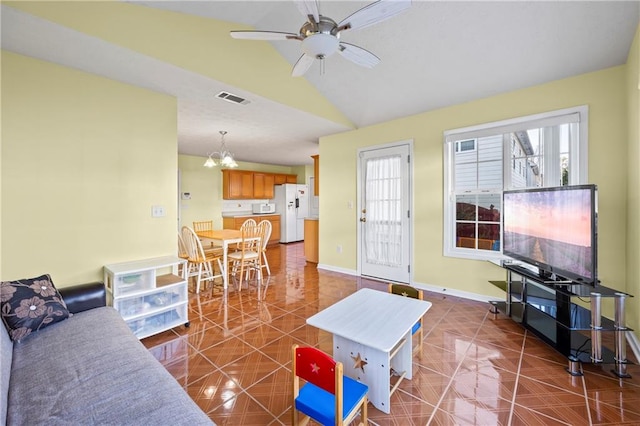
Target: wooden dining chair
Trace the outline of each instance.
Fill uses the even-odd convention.
[[[264,234],[262,239],[261,250],[261,257],[262,255],[261,264],[261,268],[266,268],[267,274],[269,276],[271,275],[266,253],[267,246],[271,237],[272,231],[272,223],[267,220],[262,220],[257,226],[264,226]]]
[[[191,263],[193,268],[197,270],[196,293],[200,292],[201,283],[211,282],[212,284],[216,278],[223,278],[223,268],[220,256],[213,253],[205,253],[201,243],[194,230],[186,226],[182,226],[182,236],[188,255],[188,263]],[[220,274],[215,274],[213,261],[217,261],[220,270]]]
[[[388,283],[388,292],[394,294],[398,295],[412,298],[420,300],[424,300],[423,297],[423,291],[414,287],[407,285],[395,283]],[[419,318],[421,319],[412,327],[412,336],[418,334],[419,343],[414,350],[418,348],[420,355],[422,355],[423,337],[423,331],[424,327],[423,318]]]
[[[341,425],[350,424],[355,418],[361,412],[360,425],[367,425],[368,386],[353,379],[343,374],[343,365],[322,351],[314,347],[300,347],[296,343],[292,347],[293,402],[292,407],[292,425],[305,424],[310,418],[324,425]],[[307,382],[300,388],[300,378]],[[304,418],[300,420],[299,412],[304,414]]]
[[[213,231],[213,220],[207,221],[193,221],[193,229],[196,233],[203,231]],[[203,249],[207,252],[213,252],[216,254],[222,254],[222,247],[216,245],[212,240],[208,243],[203,245]]]
[[[198,273],[194,269],[194,264],[189,262],[189,253],[185,243],[181,232],[177,232],[178,240],[178,257],[187,260],[187,263],[182,267],[178,271],[180,276],[184,276],[187,280],[193,276],[194,276]],[[181,269],[184,268],[184,270]]]
[[[264,226],[258,226],[244,225],[241,229],[241,242],[238,243],[239,249],[235,252],[228,254],[227,258],[229,271],[232,276],[237,276],[238,286],[238,291],[241,291],[243,278],[247,283],[251,272],[254,271],[258,274],[257,278],[261,280],[261,247],[264,230]]]

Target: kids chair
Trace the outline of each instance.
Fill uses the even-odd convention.
[[[292,370],[293,386],[292,425],[306,424],[310,417],[323,425],[342,425],[349,424],[356,416],[361,410],[361,425],[367,425],[368,386],[355,380],[343,375],[343,365],[335,360],[325,353],[314,347],[300,347],[294,343],[292,348],[293,362]],[[301,423],[299,419],[299,411],[305,415]],[[300,378],[307,382],[300,389]]]
[[[423,300],[423,294],[422,290],[416,288],[408,285],[399,284],[395,283],[388,283],[388,292],[394,294],[407,297]],[[423,337],[423,318],[419,318],[421,319],[412,327],[412,336],[418,333],[419,335],[419,342],[418,346],[420,355],[422,355]]]

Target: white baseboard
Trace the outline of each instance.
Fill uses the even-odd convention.
[[[358,275],[356,270],[349,269],[336,267],[331,265],[322,264],[318,263],[317,268],[329,271],[341,273],[348,275],[358,276],[356,275]]]
[[[633,331],[626,331],[625,333],[628,344],[634,355],[636,359],[640,359],[640,341]]]
[[[465,291],[441,287],[423,283],[413,282],[412,285],[418,288],[429,291],[437,293],[449,295],[466,299],[483,302],[487,302],[494,301],[498,299],[497,297],[484,295]]]

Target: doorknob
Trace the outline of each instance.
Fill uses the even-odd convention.
[[[360,219],[361,222],[366,222],[366,217],[363,217],[361,218]]]

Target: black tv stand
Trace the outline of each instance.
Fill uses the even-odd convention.
[[[625,299],[631,295],[599,285],[595,286],[570,280],[551,281],[540,276],[537,272],[522,266],[513,264],[504,264],[507,274],[507,281],[490,281],[495,285],[506,290],[506,301],[490,301],[493,313],[501,312],[522,325],[567,357],[569,364],[567,370],[571,375],[582,375],[579,363],[605,364],[610,363],[615,365],[613,372],[617,377],[630,377],[626,370],[627,365],[625,332],[631,330],[624,325],[625,312],[624,307]],[[601,315],[601,301],[603,297],[615,299],[615,321]],[[604,332],[614,332],[614,351],[602,346],[602,336]],[[589,298],[590,309],[584,307],[571,301],[572,297]]]

